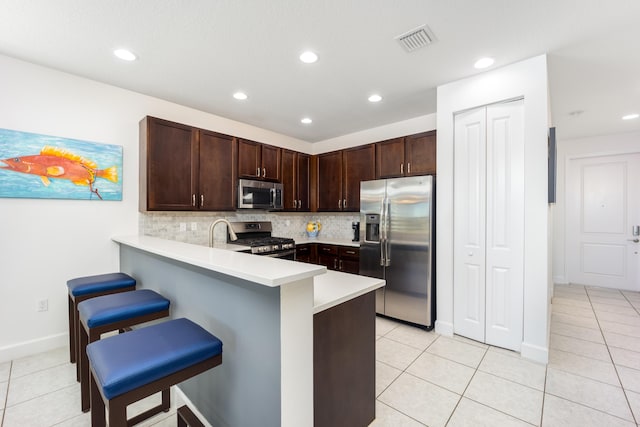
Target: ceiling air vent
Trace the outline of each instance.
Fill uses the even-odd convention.
[[[407,52],[411,52],[418,49],[428,45],[437,40],[426,24],[421,26],[403,34],[396,37],[395,38],[402,46]]]

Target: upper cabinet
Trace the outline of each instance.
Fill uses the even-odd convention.
[[[386,178],[432,174],[436,174],[436,130],[380,142],[376,144],[376,178]]]
[[[310,211],[310,194],[309,190],[310,176],[310,155],[289,150],[283,148],[282,153],[282,171],[281,176],[283,187],[283,209],[289,211]]]
[[[360,211],[360,181],[375,179],[375,144],[366,145],[344,150],[321,154],[317,156],[317,211]]]
[[[141,211],[228,210],[235,210],[236,187],[235,183],[237,176],[235,168],[236,144],[233,137],[180,124],[152,117],[147,117],[140,122],[140,198],[139,202]]]
[[[281,150],[280,148],[244,139],[239,139],[238,144],[238,176],[244,178],[273,181],[280,181],[281,159]]]

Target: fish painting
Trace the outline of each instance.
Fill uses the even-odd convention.
[[[91,193],[103,199],[95,185],[97,177],[114,183],[118,182],[118,175],[116,165],[101,170],[94,161],[83,157],[63,148],[48,145],[43,147],[39,154],[8,158],[0,160],[0,169],[39,176],[45,187],[50,185],[50,178],[68,180],[79,186],[88,186]]]

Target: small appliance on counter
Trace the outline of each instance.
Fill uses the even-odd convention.
[[[360,239],[360,222],[352,222],[352,226],[353,234],[352,242],[358,242]]]

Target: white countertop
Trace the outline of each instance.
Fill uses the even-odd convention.
[[[327,244],[343,246],[357,247],[361,246],[359,241],[354,242],[348,239],[325,238],[320,236],[314,238],[304,237],[296,237],[294,238],[296,245],[299,245],[312,243]]]
[[[328,270],[323,266],[236,252],[248,248],[240,245],[219,243],[213,248],[148,236],[135,235],[131,236],[116,236],[111,239],[115,242],[158,255],[267,286],[274,287],[307,278],[313,278],[314,288],[314,314],[335,306],[384,286],[385,280]]]
[[[257,256],[237,252],[239,245],[225,245],[225,250],[219,246],[214,248],[158,238],[149,236],[134,235],[130,236],[117,236],[112,238],[115,242],[203,268],[271,287],[275,287],[307,278],[313,277],[326,272],[326,267],[315,265],[262,256]]]
[[[327,270],[326,274],[319,275],[314,277],[314,314],[335,306],[382,287],[385,286],[385,280],[373,278],[335,271]]]

